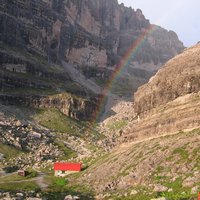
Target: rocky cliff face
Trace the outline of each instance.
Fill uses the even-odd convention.
[[[23,1],[19,0],[15,1],[11,1],[1,0],[0,15],[0,40],[9,45],[24,48],[28,51],[34,54],[38,54],[53,62],[57,62],[62,58],[75,65],[82,66],[92,66],[103,67],[116,65],[129,47],[145,29],[149,29],[150,23],[145,18],[141,10],[134,10],[130,8],[126,8],[123,4],[119,5],[117,0],[105,1],[107,0],[78,0],[74,1],[70,0],[65,1],[61,0],[37,1]],[[183,45],[178,39],[177,35],[171,31],[169,32],[159,27],[157,27],[153,33],[148,35],[142,46],[133,59],[138,62],[146,62],[163,63],[183,49]]]
[[[139,89],[135,94],[135,110],[138,114],[143,113],[161,105],[163,105],[169,102],[174,100],[179,97],[187,94],[196,93],[200,91],[200,60],[199,56],[200,52],[200,46],[199,44],[186,50],[181,54],[177,56],[168,62],[166,64],[163,69],[160,70],[149,82],[149,83],[139,88]]]
[[[7,95],[3,94],[5,95],[0,95],[0,102],[4,104],[5,105],[14,105],[31,107],[38,108],[55,108],[67,116],[77,120],[91,120],[92,115],[95,110],[97,106],[97,104],[96,106],[97,100],[96,99],[90,100],[92,99],[83,99],[72,96],[68,94],[62,94],[46,96],[37,95],[18,95],[14,94],[10,95]]]
[[[126,141],[138,140],[146,138],[155,137],[160,135],[171,134],[190,129],[199,128],[200,126],[199,106],[200,102],[200,61],[199,57],[200,53],[200,46],[198,43],[196,46],[189,48],[179,55],[169,61],[154,77],[150,79],[149,83],[140,87],[134,96],[134,107],[136,114],[135,118],[127,127],[124,131],[124,135],[123,139]]]
[[[2,95],[6,93],[7,97],[14,93],[19,95],[29,93],[31,93],[31,99],[34,92],[36,100],[39,94],[47,95],[66,92],[86,98],[90,97],[94,95],[90,88],[87,88],[77,80],[82,80],[91,79],[101,86],[107,81],[118,63],[127,50],[138,38],[142,34],[151,26],[149,22],[143,15],[141,10],[135,10],[118,4],[117,0],[55,0],[30,1],[14,0],[9,1],[5,0],[0,0],[0,86]],[[156,67],[178,53],[183,50],[183,45],[179,40],[175,33],[156,26],[154,31],[146,37],[141,46],[133,57],[130,63],[133,68],[139,68],[140,64],[150,66],[148,70],[152,71]],[[152,74],[152,72],[145,75],[137,75],[138,70],[130,68],[119,77],[119,83],[127,76],[127,83],[115,86],[116,90],[127,91],[131,93],[140,85],[147,81]],[[62,65],[63,61],[77,69],[70,72],[76,72],[78,77],[82,73],[85,77],[75,79]]]

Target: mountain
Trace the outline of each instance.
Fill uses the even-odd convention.
[[[128,135],[132,135],[134,137],[140,136],[144,137],[148,137],[152,135],[157,134],[168,132],[176,132],[176,131],[198,127],[200,123],[199,119],[198,108],[199,100],[198,102],[200,86],[199,77],[199,59],[200,47],[198,43],[196,46],[189,48],[179,55],[169,61],[165,65],[155,76],[150,79],[149,83],[140,87],[134,95],[134,109],[136,114],[138,118],[138,124],[132,126],[131,130],[127,131]],[[137,127],[136,129],[133,127]]]
[[[66,0],[32,1],[10,0],[12,1],[1,0],[0,11],[0,41],[1,49],[0,53],[1,61],[1,77],[0,88],[8,94],[5,98],[5,93],[1,94],[6,101],[10,102],[10,94],[14,99],[19,92],[21,98],[28,93],[32,95],[31,98],[23,98],[22,102],[30,100],[27,104],[34,104],[33,99],[40,99],[41,93],[45,96],[65,92],[83,97],[85,101],[90,102],[89,96],[97,98],[101,91],[101,87],[105,85],[119,62],[130,46],[137,38],[151,27],[150,23],[143,15],[141,10],[136,10],[118,4],[117,0],[105,1],[107,0]],[[122,76],[119,76],[114,88],[116,93],[130,95],[130,91],[135,91],[137,87],[146,82],[164,62],[183,50],[183,45],[174,32],[155,26],[154,31],[148,34],[135,54],[129,67],[122,72]],[[123,77],[126,77],[123,85],[122,83]],[[70,110],[75,110],[72,105]],[[96,104],[96,99],[92,104]],[[83,119],[88,119],[88,117],[83,117]]]
[[[99,195],[98,199],[106,199],[107,197],[115,199],[135,199],[142,200],[158,198],[159,199],[196,199],[200,184],[199,180],[200,158],[199,152],[200,140],[200,106],[199,108],[200,100],[200,44],[197,44],[167,62],[148,83],[140,87],[134,96],[134,105],[130,108],[127,116],[132,113],[133,118],[129,117],[129,123],[121,129],[120,135],[115,134],[115,138],[112,138],[111,144],[116,147],[111,151],[99,159],[95,160],[84,174],[80,177],[80,181],[87,181],[88,185],[94,188]],[[115,124],[121,123],[115,119]]]
[[[135,110],[137,114],[141,114],[145,112],[174,100],[182,96],[194,93],[198,93],[200,89],[200,81],[199,74],[200,70],[199,66],[200,60],[199,56],[200,50],[200,44],[196,45],[196,46],[189,48],[179,55],[167,62],[163,68],[155,75],[157,76],[152,77],[149,83],[140,87],[138,91],[135,94]]]
[[[173,193],[180,193],[181,198],[196,195],[198,188],[199,157],[198,153],[199,141],[199,129],[190,131],[185,129],[192,129],[199,126],[199,103],[198,63],[199,45],[187,50],[164,65],[170,59],[183,51],[184,47],[174,31],[168,31],[156,25],[152,25],[145,17],[140,9],[128,8],[114,0],[0,0],[0,192],[0,198],[50,200],[61,199],[130,199],[141,200],[172,195],[171,199],[179,198]],[[75,174],[70,174],[65,178],[54,177],[53,164],[59,161],[82,162],[82,172]],[[16,172],[19,168],[27,170],[27,177],[19,177]],[[104,112],[98,125],[96,122],[99,106]],[[162,67],[163,67],[148,84],[138,88],[145,83]],[[134,102],[129,102],[133,94],[138,89],[134,97]],[[105,94],[105,89],[109,90],[109,94]]]
[[[117,0],[106,1],[104,0],[78,0],[74,1],[70,0],[65,1],[61,0],[57,1],[50,0],[50,1],[9,1],[1,0],[1,39],[4,43],[13,47],[23,48],[32,53],[46,58],[53,62],[57,62],[63,59],[80,67],[88,66],[91,67],[101,67],[112,66],[118,63],[121,56],[123,56],[129,47],[145,29],[149,28],[150,24],[145,18],[141,10],[134,10],[118,4]],[[177,36],[174,32],[165,30],[157,26],[154,32],[147,37],[143,45],[138,51],[134,60],[142,63],[147,62],[162,63],[172,57],[183,49],[183,44],[179,41]]]

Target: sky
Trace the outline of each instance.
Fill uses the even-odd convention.
[[[172,30],[176,32],[179,38],[184,44],[187,47],[191,46],[197,43],[200,39],[200,0],[118,0],[119,3],[124,3],[124,5],[128,7],[130,6],[135,9],[139,8],[142,10],[145,17],[151,21],[149,23],[159,25],[164,28],[168,30]]]

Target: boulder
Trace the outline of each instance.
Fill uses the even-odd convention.
[[[191,189],[191,194],[196,194],[200,191],[200,187],[198,186],[196,186]]]
[[[160,184],[156,184],[158,185],[155,185],[154,190],[154,192],[164,192],[168,190],[168,188]]]
[[[73,200],[73,196],[72,195],[69,195],[65,196],[64,200]]]

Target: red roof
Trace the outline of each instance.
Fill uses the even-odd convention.
[[[54,170],[69,171],[81,171],[81,164],[79,163],[66,163],[56,162],[58,163],[54,163]]]

